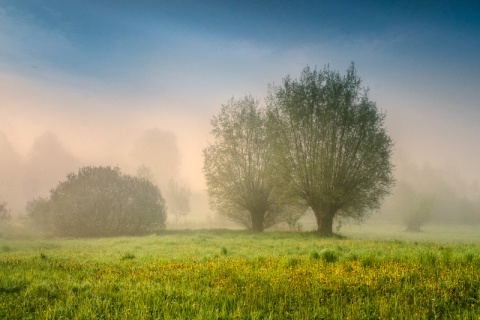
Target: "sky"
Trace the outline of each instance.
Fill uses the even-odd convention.
[[[28,196],[46,192],[65,174],[81,165],[117,165],[129,173],[142,164],[155,167],[164,152],[168,163],[178,163],[170,169],[153,171],[158,175],[171,176],[184,182],[194,190],[204,190],[202,149],[211,141],[209,121],[230,98],[250,94],[260,99],[266,98],[268,84],[281,82],[287,75],[297,77],[305,66],[322,68],[327,65],[343,74],[352,61],[377,107],[387,114],[386,127],[395,143],[395,161],[424,165],[455,171],[465,179],[475,181],[480,179],[480,103],[480,2],[474,1],[253,1],[43,0],[0,0],[0,147],[9,152],[0,154],[0,176],[13,178],[8,164],[23,163],[23,184],[30,184],[27,172],[36,172],[37,181],[47,167],[59,174],[42,187],[30,189]],[[0,199],[7,197],[12,187],[4,182],[0,192]],[[157,146],[165,149],[149,152]]]

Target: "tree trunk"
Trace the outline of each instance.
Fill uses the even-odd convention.
[[[311,208],[314,212],[316,218],[317,224],[317,233],[322,236],[333,236],[333,217],[334,219],[335,212],[327,210],[322,210],[318,208]]]
[[[252,221],[252,230],[255,232],[263,232],[264,230],[264,218],[265,212],[250,212]]]

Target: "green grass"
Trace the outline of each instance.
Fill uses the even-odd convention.
[[[394,239],[408,241],[446,243],[480,243],[480,225],[446,225],[428,224],[421,228],[421,232],[405,232],[406,227],[400,224],[394,224],[382,222],[371,222],[359,225],[353,224],[343,226],[341,230],[342,234],[354,239],[390,240]]]
[[[275,233],[256,234],[240,231],[198,231],[166,232],[159,235],[135,238],[23,240],[19,239],[0,239],[0,319],[266,319],[442,319],[446,318],[477,319],[480,315],[480,245],[473,243],[422,242],[406,240],[321,239],[310,233]]]

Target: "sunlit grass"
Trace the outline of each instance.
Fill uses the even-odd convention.
[[[236,231],[177,231],[154,236],[134,238],[25,240],[1,240],[0,250],[0,318],[11,319],[100,319],[223,319],[228,318],[271,319],[387,319],[479,318],[480,314],[479,301],[480,289],[480,245],[472,244],[421,243],[402,240],[383,241],[373,240],[321,239],[312,234],[278,233],[254,234]]]

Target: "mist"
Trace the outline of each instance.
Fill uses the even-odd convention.
[[[18,79],[18,85],[13,91],[3,92],[8,101],[3,105],[0,132],[0,199],[7,202],[16,216],[24,215],[26,202],[36,197],[44,196],[71,172],[76,172],[80,166],[97,165],[118,166],[123,172],[135,175],[139,167],[144,166],[151,170],[156,184],[163,188],[170,179],[182,181],[191,188],[197,205],[193,204],[189,220],[203,226],[210,225],[217,217],[208,207],[202,170],[202,149],[207,146],[210,138],[209,120],[221,107],[220,97],[210,98],[211,106],[204,111],[185,112],[185,107],[174,108],[160,97],[138,99],[134,97],[120,99],[105,93],[89,93],[86,99],[84,89],[66,87],[60,84],[47,86],[38,82]],[[478,131],[469,120],[459,123],[448,115],[425,116],[426,110],[414,112],[409,105],[397,107],[399,100],[383,96],[379,87],[377,93],[372,95],[381,109],[387,111],[387,129],[395,143],[394,163],[397,186],[406,184],[417,193],[431,194],[440,202],[429,223],[460,223],[477,222],[478,208],[479,150],[473,147]],[[373,215],[372,220],[379,219],[401,224],[402,210],[408,207],[408,199],[400,200],[399,189],[395,188],[380,212]],[[190,106],[194,109],[195,103],[190,101]]]
[[[467,225],[480,223],[480,190],[477,179],[469,180],[461,176],[460,172],[453,167],[438,168],[432,167],[428,162],[421,166],[406,161],[397,163],[396,183],[391,195],[387,197],[380,211],[372,219],[377,220],[391,222],[401,225],[405,225],[405,220],[409,214],[423,215],[428,213],[428,217],[422,225],[434,224],[453,225],[462,224]],[[421,202],[425,200],[431,201],[431,206],[427,209],[421,207]]]
[[[80,166],[99,165],[118,166],[123,172],[135,175],[139,167],[144,166],[151,170],[156,184],[162,189],[170,179],[182,181],[192,189],[192,198],[197,199],[188,218],[192,222],[201,226],[214,225],[211,220],[218,220],[215,213],[211,212],[208,207],[202,170],[202,149],[208,145],[210,128],[209,121],[221,108],[223,94],[218,97],[214,96],[202,102],[210,107],[201,112],[195,109],[196,103],[190,101],[184,108],[156,96],[142,98],[125,96],[121,99],[110,93],[102,92],[89,92],[81,88],[66,87],[62,84],[46,84],[17,77],[17,86],[11,91],[3,90],[3,96],[8,98],[6,103],[2,105],[0,123],[0,200],[8,202],[14,216],[24,215],[26,202],[36,197],[44,196],[71,172],[76,172]],[[385,97],[380,87],[370,93],[381,109],[387,112],[387,129],[395,143],[394,163],[397,187],[406,184],[417,193],[433,195],[439,202],[429,223],[462,223],[477,222],[478,208],[479,150],[473,147],[479,131],[470,120],[459,120],[447,114],[433,113],[429,116],[428,109],[416,109],[410,104],[401,104],[403,97]],[[379,219],[401,224],[403,211],[407,209],[409,199],[400,200],[399,189],[395,188],[380,212],[373,215],[372,220]]]
[[[230,7],[210,5],[193,10],[187,5],[138,4],[133,13],[131,6],[121,2],[114,8],[117,15],[111,16],[112,7],[106,3],[96,6],[84,4],[80,13],[75,5],[42,2],[32,5],[8,2],[0,5],[0,164],[0,200],[7,202],[15,217],[25,214],[25,203],[35,197],[44,196],[71,172],[82,166],[117,166],[125,173],[135,175],[140,166],[148,167],[160,189],[172,178],[192,188],[192,198],[199,199],[187,218],[202,224],[218,218],[208,208],[202,166],[202,149],[208,145],[210,137],[210,120],[230,98],[251,94],[260,99],[266,97],[269,83],[279,83],[288,75],[296,78],[306,65],[321,68],[326,65],[343,73],[352,61],[377,107],[386,113],[386,128],[395,144],[394,160],[397,185],[381,210],[372,217],[400,223],[403,205],[401,186],[417,194],[431,195],[440,203],[433,212],[431,222],[447,223],[477,221],[480,171],[480,150],[477,146],[480,130],[478,126],[480,93],[478,89],[480,69],[477,18],[467,14],[476,10],[433,10],[419,6],[414,13],[411,7],[401,5],[385,8],[366,5],[364,14],[345,15],[344,9],[328,3],[320,7],[312,3],[294,9],[286,4],[279,5],[277,13],[260,4],[259,11],[247,4],[240,4],[234,14]],[[253,12],[263,12],[261,19]]]
[[[175,134],[168,131],[163,131],[157,128],[145,131],[134,143],[132,150],[129,154],[132,163],[141,164],[149,168],[152,172],[154,180],[163,187],[169,180],[178,178],[181,162],[180,155]]]

